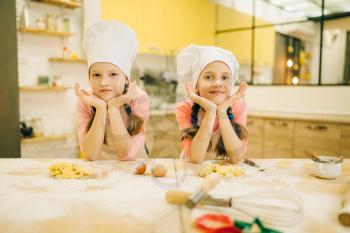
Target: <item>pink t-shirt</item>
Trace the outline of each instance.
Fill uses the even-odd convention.
[[[192,111],[193,101],[188,100],[178,103],[176,106],[175,113],[179,128],[180,132],[185,129],[192,127],[191,120],[191,115]],[[234,117],[234,121],[242,126],[246,126],[247,118],[247,106],[243,98],[237,101],[231,106]],[[190,151],[190,147],[192,140],[187,138],[182,141],[182,145],[183,149],[182,153],[186,158],[190,158],[191,154]],[[219,123],[216,115],[215,123],[214,124],[213,133],[219,130]],[[244,148],[244,154],[247,149],[247,140],[242,140]],[[198,116],[199,124],[201,120]]]
[[[78,99],[76,111],[76,123],[78,138],[80,149],[83,153],[84,150],[82,145],[82,141],[84,137],[87,133],[87,126],[93,115],[93,111],[92,106],[85,104],[79,97]],[[139,117],[144,121],[144,127],[149,117],[150,100],[146,92],[142,91],[141,89],[137,89],[136,97],[132,101],[130,105],[133,113]],[[136,135],[133,135],[132,138],[133,145],[127,156],[123,157],[122,161],[123,160],[132,160],[139,151],[144,149],[145,143],[145,138],[144,131],[142,131]],[[110,145],[109,149],[113,154],[113,147]],[[116,158],[116,156],[113,157]]]

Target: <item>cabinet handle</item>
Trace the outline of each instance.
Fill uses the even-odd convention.
[[[270,125],[280,127],[288,127],[288,123],[286,122],[276,122],[272,121],[271,120]]]
[[[314,124],[312,125],[308,125],[306,128],[310,130],[317,131],[327,131],[328,129],[328,127],[324,125],[318,125]]]

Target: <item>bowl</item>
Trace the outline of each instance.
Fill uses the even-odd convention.
[[[312,158],[313,163],[315,172],[317,177],[328,179],[334,179],[338,177],[341,173],[342,164],[343,160],[333,156],[320,156],[316,159]]]

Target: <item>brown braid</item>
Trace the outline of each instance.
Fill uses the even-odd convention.
[[[139,117],[133,113],[130,105],[126,104],[124,106],[125,110],[128,115],[128,121],[127,130],[131,136],[138,134],[143,128],[143,124],[145,122]],[[126,94],[129,86],[129,84],[128,82],[125,86],[125,88],[123,94]]]

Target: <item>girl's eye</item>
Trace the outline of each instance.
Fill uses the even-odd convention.
[[[229,80],[231,78],[228,76],[223,76],[222,79],[225,80]]]
[[[97,73],[95,73],[91,76],[94,77],[99,77],[101,75]]]
[[[211,80],[211,76],[209,75],[207,75],[203,78],[205,78],[205,80]]]
[[[113,77],[116,77],[120,75],[117,73],[111,73],[112,78]]]

